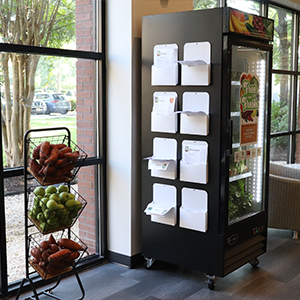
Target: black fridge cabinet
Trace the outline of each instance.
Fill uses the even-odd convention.
[[[270,104],[270,78],[272,55],[273,21],[228,8],[218,8],[207,10],[191,11],[143,17],[142,32],[142,206],[142,252],[146,260],[145,267],[150,268],[155,259],[205,272],[208,277],[209,288],[214,289],[216,277],[223,277],[249,262],[255,267],[258,263],[257,257],[266,252],[267,232],[267,217]]]

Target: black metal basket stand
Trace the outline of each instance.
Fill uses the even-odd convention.
[[[87,156],[84,151],[71,141],[71,134],[69,129],[65,127],[56,127],[52,128],[32,129],[27,131],[24,136],[24,200],[25,210],[25,245],[26,267],[26,276],[22,281],[15,299],[18,300],[24,286],[27,281],[34,294],[23,299],[24,300],[34,299],[39,300],[39,295],[44,295],[59,300],[63,299],[53,294],[53,290],[60,284],[63,275],[75,275],[82,294],[78,300],[84,299],[85,295],[85,291],[77,271],[76,269],[76,265],[87,249],[86,244],[83,252],[74,264],[61,272],[50,276],[46,273],[42,273],[39,269],[34,267],[30,260],[30,249],[32,246],[32,242],[36,242],[38,236],[42,237],[49,232],[61,232],[61,235],[68,238],[74,237],[74,233],[72,233],[71,228],[77,220],[77,217],[69,224],[64,227],[45,232],[39,227],[37,223],[30,218],[29,212],[31,204],[29,200],[30,194],[33,190],[28,185],[28,181],[34,177],[40,186],[65,184],[70,188],[70,184],[77,174],[81,165]],[[70,177],[65,177],[65,181],[50,182],[46,180],[48,174],[44,174],[44,178],[35,175],[30,168],[29,164],[29,160],[32,156],[32,152],[38,144],[46,140],[53,144],[63,143],[79,153],[79,157],[74,166],[70,175]],[[40,292],[36,291],[33,280],[37,272],[45,281],[51,278],[57,277],[56,283],[51,287]],[[80,212],[83,210],[86,204],[81,197],[82,207]],[[81,241],[80,241],[83,246],[85,244]],[[75,235],[78,240],[79,238]]]

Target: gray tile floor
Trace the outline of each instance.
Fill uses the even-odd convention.
[[[79,273],[86,294],[84,299],[91,300],[207,300],[260,300],[264,299],[271,300],[281,300],[285,299],[294,300],[300,299],[300,240],[292,240],[290,231],[270,229],[269,232],[267,253],[259,257],[260,262],[257,268],[253,268],[249,263],[223,278],[219,278],[214,291],[208,290],[205,274],[195,271],[156,261],[150,270],[146,270],[143,266],[133,269],[128,269],[116,264],[110,263]],[[62,280],[59,286],[54,290],[54,294],[65,300],[73,300],[80,299],[81,295],[75,276],[71,276]],[[40,300],[54,299],[47,296],[40,296]],[[19,298],[24,300],[28,293]]]

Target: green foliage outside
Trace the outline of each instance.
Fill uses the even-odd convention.
[[[194,0],[193,3],[194,10],[204,9],[208,9],[217,7],[217,0]]]

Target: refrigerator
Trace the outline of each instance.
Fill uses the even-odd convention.
[[[142,253],[145,259],[145,268],[150,269],[157,260],[200,271],[206,274],[209,289],[214,289],[218,277],[223,277],[250,262],[249,268],[258,266],[258,257],[266,252],[267,238],[269,139],[272,44],[274,24],[272,20],[229,8],[212,9],[146,16],[142,20],[141,90],[142,158],[141,166],[142,240]]]

